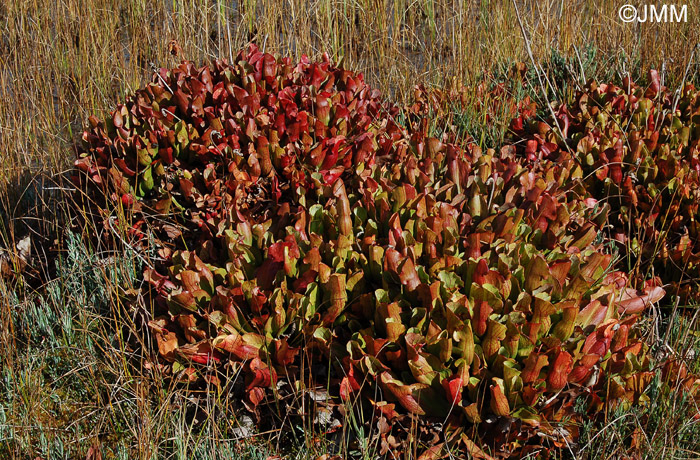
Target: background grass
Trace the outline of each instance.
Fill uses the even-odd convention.
[[[362,71],[370,83],[398,102],[410,101],[415,84],[447,88],[505,81],[514,62],[527,62],[529,69],[525,84],[510,86],[508,90],[529,95],[543,104],[551,98],[567,100],[586,79],[617,80],[627,75],[642,79],[649,68],[658,68],[666,85],[676,89],[683,80],[698,82],[698,61],[695,46],[700,40],[700,5],[687,2],[687,23],[625,24],[618,19],[617,9],[628,1],[560,0],[517,0],[518,18],[513,1],[377,0],[164,0],[5,0],[0,3],[0,248],[14,248],[20,238],[30,233],[34,242],[33,283],[12,277],[0,283],[0,458],[35,459],[101,458],[262,459],[280,452],[280,438],[273,432],[248,439],[244,422],[228,409],[225,392],[192,392],[161,380],[157,367],[147,367],[135,334],[138,319],[117,300],[136,280],[140,260],[128,252],[115,254],[88,247],[77,238],[67,238],[66,228],[76,223],[65,202],[66,186],[60,179],[73,162],[72,146],[90,114],[102,115],[151,78],[153,67],[172,67],[185,58],[200,64],[215,58],[229,58],[251,41],[265,50],[297,58],[304,54],[317,58],[324,50],[353,70]],[[581,446],[565,446],[557,455],[578,458],[618,458],[634,442],[651,458],[700,458],[699,410],[676,388],[655,384],[647,407],[619,408],[607,415],[605,426],[582,426]],[[433,126],[435,134],[450,128],[474,138],[483,146],[497,147],[507,134],[508,112],[487,116],[474,89],[466,107],[450,107],[449,123]],[[695,316],[674,314],[645,325],[655,333],[655,351],[682,357],[691,369],[700,370],[699,330]],[[368,428],[352,424],[340,439],[326,439],[302,428],[290,429],[285,453],[292,458],[312,458],[320,454],[360,450],[371,459]],[[527,52],[528,42],[547,85],[527,84],[539,80]],[[177,56],[171,54],[173,39],[182,47]],[[522,20],[527,43],[517,20]]]

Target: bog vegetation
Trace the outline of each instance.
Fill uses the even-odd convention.
[[[119,10],[131,44],[124,62],[133,68],[134,87],[115,99],[97,80],[115,81],[108,68],[85,74],[65,57],[79,58],[106,35],[60,24],[52,26],[72,40],[62,62],[72,89],[70,95],[35,93],[51,117],[25,120],[26,105],[2,105],[10,123],[1,132],[9,147],[7,180],[29,184],[4,191],[3,312],[3,376],[0,400],[0,452],[10,458],[264,458],[269,457],[511,458],[696,457],[698,452],[697,223],[700,93],[693,87],[695,50],[684,45],[685,66],[656,56],[653,48],[635,48],[636,62],[599,41],[600,49],[578,47],[579,35],[565,27],[523,28],[519,48],[495,47],[468,55],[470,38],[459,32],[470,16],[439,1],[410,5],[319,4],[312,12],[300,9],[257,16],[259,4],[179,5],[160,11],[135,3]],[[17,1],[2,10],[9,64],[2,71],[4,93],[26,98],[44,82],[17,79],[28,67],[16,57],[24,39],[16,30],[48,30],[42,7]],[[152,37],[138,34],[138,18],[147,15],[175,36],[201,34],[205,49],[193,52],[191,39],[170,42],[171,62],[204,51],[206,66],[185,61],[170,70],[144,65]],[[485,21],[523,20],[504,4],[497,10],[483,5],[472,12]],[[540,21],[565,18],[564,10],[521,4],[519,11]],[[279,44],[281,21],[266,23],[274,15],[311,26]],[[397,58],[401,54],[413,68],[432,69],[420,79],[444,89],[414,85]],[[368,50],[349,38],[366,31],[384,32],[386,42]],[[28,174],[39,159],[69,172],[32,179]],[[598,51],[623,63],[616,74],[595,66]],[[503,58],[477,74],[462,66],[495,54]],[[657,24],[658,49],[670,49],[679,42]],[[309,59],[297,50],[321,44],[331,52]],[[77,25],[105,12],[89,7],[88,19],[73,17]],[[541,40],[555,47],[529,57],[526,48],[543,49]],[[458,80],[436,80],[437,71],[450,71]],[[68,17],[80,5],[62,4]],[[265,52],[265,46],[299,56]],[[639,72],[659,62],[660,71]],[[78,152],[64,157],[74,141]],[[43,42],[50,51],[64,46]]]
[[[697,98],[690,86],[673,102],[654,74],[646,92],[629,80],[626,91],[608,84],[578,93],[573,111],[560,106],[555,121],[537,121],[534,108],[525,101],[501,100],[519,115],[511,124],[512,136],[527,140],[484,151],[468,139],[460,149],[448,135],[428,137],[427,128],[439,100],[424,92],[406,113],[387,103],[358,76],[331,63],[277,59],[253,46],[237,55],[233,66],[220,61],[198,69],[188,62],[171,71],[160,71],[153,82],[102,121],[92,117],[79,151],[74,180],[107,228],[123,228],[130,247],[158,253],[143,275],[150,287],[128,292],[127,305],[144,312],[163,361],[159,369],[173,379],[213,384],[241,402],[264,429],[280,428],[292,414],[305,413],[334,432],[350,417],[377,429],[378,454],[403,457],[415,443],[422,458],[442,458],[450,452],[488,458],[490,454],[519,458],[577,442],[581,421],[603,415],[607,406],[648,403],[645,392],[655,373],[635,324],[639,316],[670,289],[696,282],[683,266],[694,268],[697,185],[697,142],[689,132]],[[660,361],[662,383],[676,377],[692,397],[700,384],[681,361]],[[405,429],[414,415],[425,416],[414,433]],[[648,226],[627,242],[623,228]],[[665,283],[651,272],[655,264],[664,266]],[[623,138],[618,126],[625,126],[630,140]]]

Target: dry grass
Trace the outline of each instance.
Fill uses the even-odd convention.
[[[13,247],[27,228],[44,235],[61,229],[63,213],[53,182],[34,179],[67,171],[73,156],[71,147],[90,114],[105,114],[120,100],[150,79],[153,66],[171,67],[183,58],[200,63],[216,58],[229,58],[247,43],[297,59],[303,54],[318,56],[324,51],[364,74],[369,82],[400,103],[409,99],[415,84],[447,86],[498,80],[515,61],[530,61],[512,1],[378,0],[206,0],[131,1],[100,0],[3,0],[0,4],[0,247]],[[114,322],[125,315],[114,297],[118,285],[129,284],[129,257],[122,255],[106,266],[96,260],[104,257],[72,244],[70,256],[52,283],[42,287],[42,301],[25,286],[0,282],[0,458],[85,458],[91,446],[102,446],[104,458],[228,458],[236,452],[244,458],[265,458],[266,452],[257,447],[243,449],[231,435],[235,419],[205,417],[194,432],[191,400],[160,381],[156,373],[129,364],[126,339],[114,333]],[[517,3],[536,63],[541,63],[553,93],[566,91],[561,79],[610,78],[626,74],[643,75],[648,68],[661,68],[667,85],[678,87],[687,67],[690,79],[697,78],[697,53],[692,61],[693,46],[700,41],[700,5],[688,1],[687,23],[625,24],[618,19],[617,9],[627,1],[565,0],[524,0]],[[652,412],[626,414],[602,436],[589,433],[589,458],[615,458],[616,446],[628,444],[635,427],[645,428],[649,451],[657,458],[695,458],[700,436],[696,422],[687,421],[694,409],[678,393],[660,395]],[[680,353],[691,347],[700,356],[696,323],[687,324],[672,346]],[[456,118],[465,130],[478,129],[484,118],[478,113],[465,113]],[[506,130],[496,129],[482,133],[489,142],[497,142]],[[218,402],[204,398],[199,406],[226,408],[224,394]],[[176,40],[183,49],[179,57],[169,54],[169,40]],[[675,415],[663,423],[666,413]],[[678,330],[675,317],[669,321]]]

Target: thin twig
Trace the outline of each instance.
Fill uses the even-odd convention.
[[[539,69],[533,55],[529,40],[526,33],[519,11],[516,1],[512,0],[512,2],[516,11],[516,15],[526,47],[529,57],[536,72],[540,86],[542,89],[543,95],[555,125],[560,135],[566,149],[566,150],[570,152],[570,150],[563,133],[560,127],[555,113],[548,98],[546,89]]]
[[[676,91],[676,95],[674,101],[672,112],[672,116],[675,116],[676,109],[678,104],[686,82],[689,69],[693,61],[694,56],[696,51],[700,45],[700,43],[696,43],[696,45],[694,46],[684,72],[683,79],[679,89]]]
[[[583,86],[587,83],[587,79],[585,74],[585,70],[582,61],[577,45],[573,45],[574,50],[579,64],[581,75],[581,85]]]

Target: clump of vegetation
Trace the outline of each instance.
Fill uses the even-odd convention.
[[[670,293],[669,302],[675,302],[676,295],[684,305],[690,300],[698,301],[700,273],[700,248],[698,244],[698,214],[700,162],[698,158],[700,138],[700,93],[689,83],[676,93],[663,86],[656,70],[649,75],[649,87],[640,86],[627,77],[621,86],[592,83],[577,93],[571,104],[559,104],[555,109],[556,121],[550,117],[544,121],[529,114],[516,118],[511,125],[514,141],[520,154],[535,163],[546,159],[568,166],[572,192],[582,188],[588,198],[610,207],[610,214],[604,232],[606,239],[613,242],[623,260],[620,264],[629,275],[633,286],[641,287],[658,277]]]
[[[229,387],[261,426],[283,425],[290,414],[315,412],[314,422],[334,432],[343,418],[378,427],[375,442],[380,455],[406,455],[420,451],[432,459],[454,452],[518,458],[576,442],[579,425],[609,407],[645,402],[644,390],[652,378],[648,350],[635,326],[641,312],[665,293],[655,277],[632,287],[602,235],[610,219],[611,204],[593,198],[577,164],[549,155],[523,155],[512,144],[497,151],[467,141],[460,148],[449,135],[431,138],[423,100],[406,113],[387,103],[357,75],[331,63],[277,58],[252,46],[230,64],[220,61],[198,69],[188,62],[171,71],[160,70],[153,82],[102,121],[92,117],[77,159],[75,182],[86,190],[100,221],[123,243],[155,252],[142,275],[149,287],[128,292],[128,300],[148,312],[147,325],[157,341],[161,371],[179,381]]]

